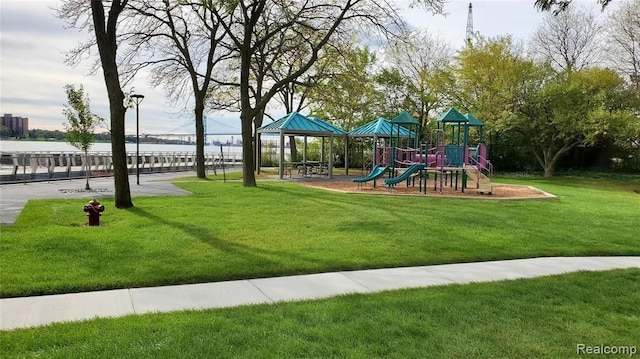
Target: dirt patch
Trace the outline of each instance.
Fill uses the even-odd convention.
[[[491,194],[486,193],[482,194],[475,188],[466,188],[464,194],[460,189],[460,185],[456,191],[455,186],[445,185],[442,189],[442,193],[437,187],[434,191],[434,185],[432,181],[428,181],[426,196],[441,197],[467,198],[486,199],[523,199],[546,198],[556,198],[556,196],[530,186],[510,185],[506,184],[492,183]],[[418,181],[412,186],[407,187],[405,183],[399,184],[389,192],[388,187],[383,184],[381,180],[376,181],[376,187],[373,187],[373,182],[363,183],[360,188],[352,181],[353,177],[347,176],[341,176],[337,179],[307,178],[290,179],[291,181],[305,186],[348,193],[365,194],[398,195],[425,196],[425,194],[420,192]]]

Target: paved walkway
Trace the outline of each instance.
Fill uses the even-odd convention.
[[[493,281],[535,277],[581,271],[595,271],[628,268],[640,268],[640,257],[554,257],[473,263],[352,271],[198,284],[158,287],[126,289],[45,296],[0,299],[0,330],[7,330],[44,325],[51,323],[84,320],[100,317],[117,317],[135,314],[226,307],[254,304],[315,299],[351,293],[371,293],[388,290]]]
[[[6,184],[0,185],[0,225],[9,225],[13,224],[29,199],[57,198],[78,198],[97,199],[114,196],[114,186],[113,177],[91,178],[90,185],[93,191],[84,191],[85,179],[61,180],[46,182],[28,182],[24,184]],[[129,179],[131,195],[134,198],[138,196],[172,195],[176,196],[191,194],[185,191],[169,182],[170,179],[195,175],[195,172],[174,172],[168,173],[140,174],[140,185],[136,185],[136,175],[130,175]],[[237,167],[226,171],[238,171]],[[106,202],[107,209],[111,203]]]

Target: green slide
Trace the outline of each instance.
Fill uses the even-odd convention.
[[[358,177],[353,179],[353,182],[360,183],[362,183],[377,179],[385,173],[388,167],[386,166],[375,166],[369,175],[365,177]]]
[[[424,169],[425,168],[424,164],[413,164],[405,170],[402,174],[397,177],[385,179],[383,183],[386,185],[390,186],[394,186],[399,183],[403,181],[408,179],[414,173]]]

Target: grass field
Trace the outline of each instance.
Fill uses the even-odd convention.
[[[87,200],[38,200],[29,202],[13,227],[2,227],[0,246],[0,295],[5,297],[249,278],[369,268],[406,266],[546,256],[639,255],[640,196],[633,191],[636,181],[597,180],[587,183],[579,180],[503,179],[514,183],[531,183],[558,196],[557,200],[535,200],[504,202],[461,199],[351,195],[306,188],[295,184],[264,181],[256,188],[242,188],[238,182],[201,181],[177,182],[179,186],[195,194],[187,197],[141,197],[135,199],[135,209],[119,210],[109,207],[110,199],[100,198],[108,206],[100,227],[87,227],[82,207]]]
[[[366,295],[352,295],[310,302],[263,305],[216,310],[133,316],[115,319],[102,319],[79,323],[55,324],[47,327],[0,333],[0,349],[3,358],[308,358],[556,358],[592,357],[576,353],[578,344],[589,346],[602,345],[640,349],[640,269],[585,273],[504,282],[450,286],[398,291]],[[624,354],[612,357],[630,357]]]

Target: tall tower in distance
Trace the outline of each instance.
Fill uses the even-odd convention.
[[[466,43],[468,47],[472,47],[473,27],[473,20],[472,7],[472,3],[469,3],[468,12],[468,16],[466,28]]]

